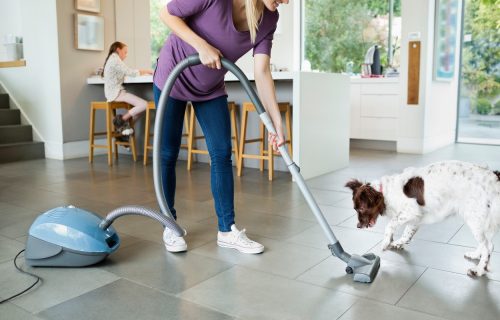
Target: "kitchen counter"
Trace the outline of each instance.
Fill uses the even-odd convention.
[[[289,102],[292,106],[292,125],[293,159],[301,168],[302,175],[306,179],[328,173],[348,166],[349,160],[349,102],[350,80],[348,76],[339,74],[312,72],[272,72],[278,102]],[[125,86],[127,91],[152,101],[152,75],[136,77],[126,77]],[[228,100],[240,105],[250,99],[234,75],[229,73],[225,76]],[[258,137],[259,120],[256,114],[250,116],[248,124],[247,137]],[[275,170],[287,171],[286,165],[280,157],[275,157]],[[102,77],[91,77],[86,80],[89,85],[104,85]],[[259,168],[259,162],[254,159],[245,159],[245,166]],[[258,153],[258,144],[248,144],[248,152],[253,153]],[[198,161],[208,162],[208,158],[203,155],[197,155]],[[253,73],[246,74],[249,80],[254,80]],[[184,159],[185,155],[181,149],[180,159]],[[204,148],[203,141],[199,147]],[[140,134],[141,128],[136,128]],[[139,144],[143,138],[138,138]]]
[[[125,84],[142,83],[153,83],[153,75],[142,75],[144,76],[132,77],[126,77],[124,82]],[[292,80],[294,72],[272,72],[272,76],[274,80]],[[103,78],[99,76],[94,76],[87,78],[87,84],[104,84]],[[225,77],[225,81],[230,82],[239,81],[232,73],[227,73]],[[253,73],[245,73],[245,74],[249,80],[254,81],[255,79]]]
[[[26,61],[24,60],[17,60],[15,61],[0,61],[0,68],[5,68],[18,67],[22,67],[26,66]]]

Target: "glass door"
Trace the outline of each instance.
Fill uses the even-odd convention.
[[[499,0],[464,0],[464,10],[462,44],[462,58],[458,110],[457,142],[500,145],[500,33],[497,28],[500,20]]]

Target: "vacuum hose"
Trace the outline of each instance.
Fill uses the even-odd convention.
[[[113,222],[116,218],[126,215],[140,215],[144,216],[149,217],[158,221],[166,228],[170,229],[179,236],[185,236],[185,230],[178,226],[176,222],[171,218],[164,215],[152,209],[140,206],[130,205],[132,206],[125,206],[117,208],[110,212],[102,221],[99,226],[103,230],[107,229]]]

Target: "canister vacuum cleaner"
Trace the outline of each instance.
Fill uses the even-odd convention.
[[[161,107],[157,109],[156,122],[154,133],[153,164],[153,174],[155,191],[160,211],[138,206],[126,206],[115,209],[103,219],[97,214],[71,206],[60,207],[45,212],[36,219],[30,228],[26,246],[25,258],[26,264],[31,266],[60,267],[78,267],[91,265],[101,261],[116,250],[120,244],[120,240],[116,231],[111,225],[116,218],[126,215],[140,215],[153,218],[172,230],[179,236],[183,236],[186,232],[174,220],[169,210],[162,190],[160,156],[161,135],[165,111],[166,101],[177,78],[184,69],[202,63],[197,55],[192,55],[180,62],[171,72],[162,91],[159,101]],[[278,148],[288,168],[300,189],[311,210],[317,219],[329,242],[328,247],[332,254],[347,263],[346,272],[353,275],[354,281],[369,283],[373,281],[380,267],[380,258],[372,253],[361,255],[349,254],[345,252],[328,224],[299,171],[299,167],[294,163],[283,145]],[[222,66],[232,72],[240,81],[255,106],[260,118],[269,132],[276,133],[274,126],[252,86],[242,71],[234,64],[225,58],[221,58]]]

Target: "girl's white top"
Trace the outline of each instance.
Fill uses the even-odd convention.
[[[139,70],[131,69],[122,61],[117,53],[112,53],[107,61],[103,71],[104,85],[105,96],[108,102],[114,101],[118,96],[121,90],[124,90],[123,83],[126,76],[130,76],[135,77],[140,75]]]

